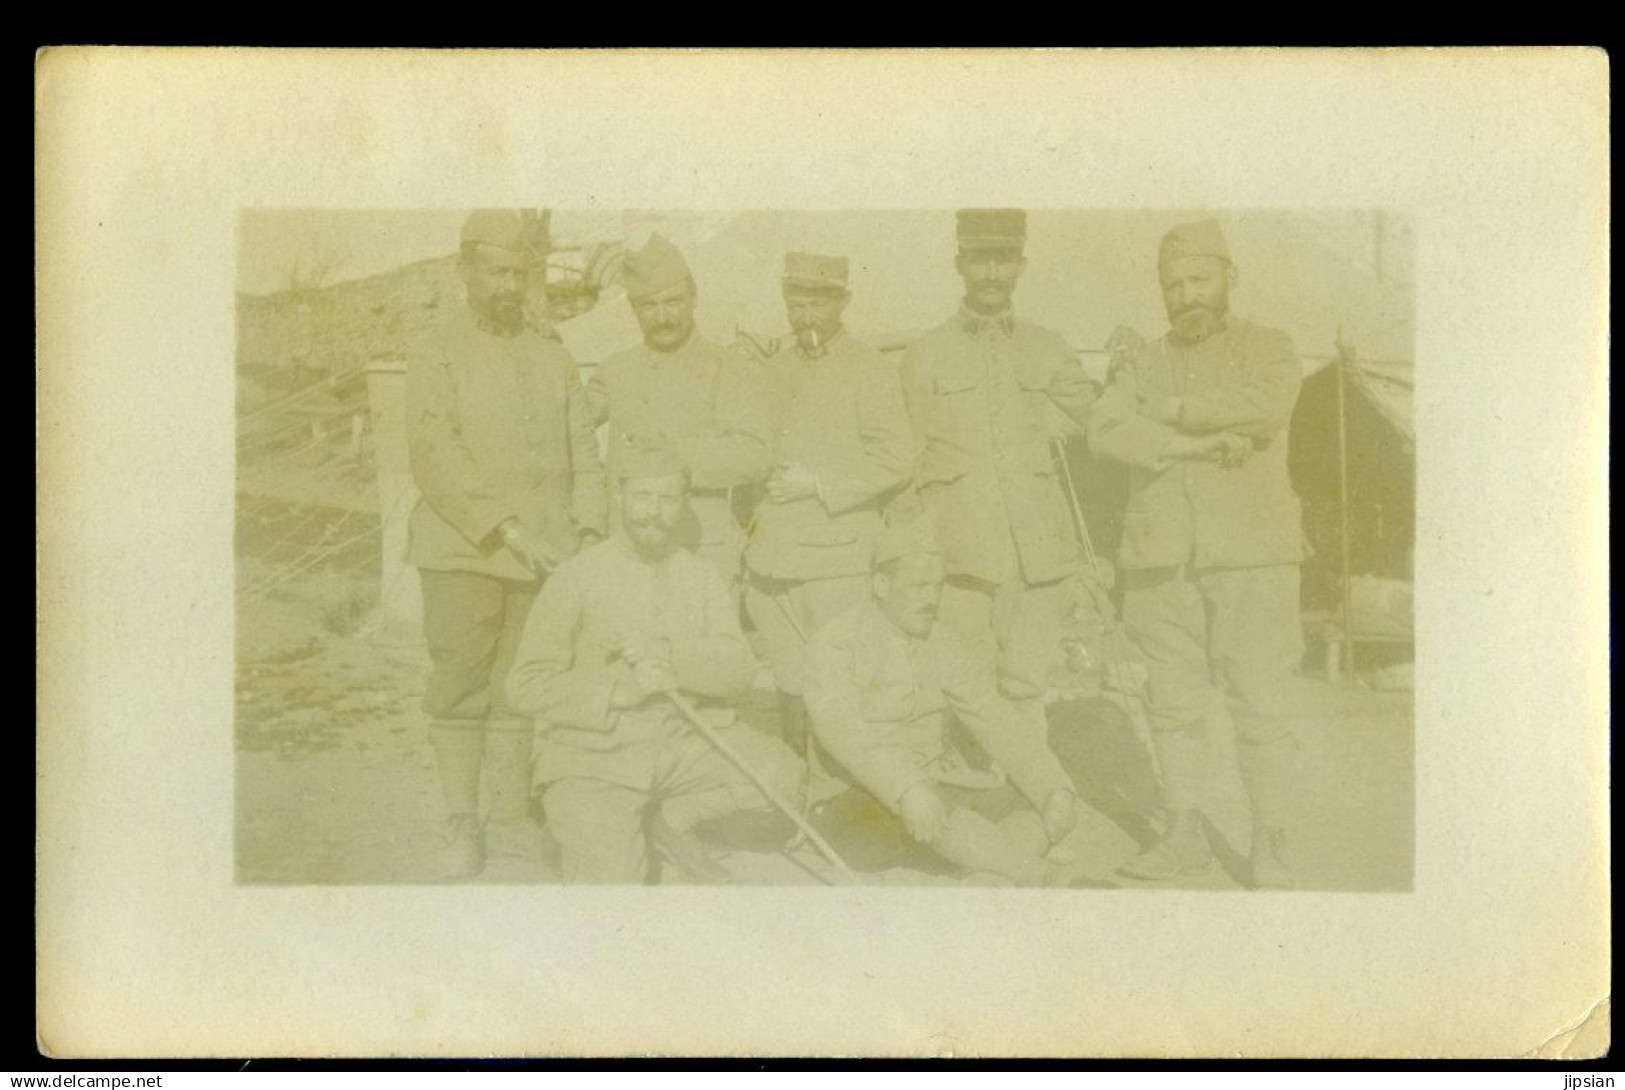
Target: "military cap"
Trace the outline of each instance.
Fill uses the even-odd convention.
[[[1164,235],[1159,248],[1158,261],[1159,268],[1181,258],[1199,256],[1209,256],[1219,258],[1227,263],[1231,260],[1225,238],[1217,221],[1209,219],[1175,226]]]
[[[843,291],[847,288],[849,273],[848,258],[820,255],[802,252],[786,253],[783,283],[786,288],[808,288]]]
[[[547,221],[536,217],[534,212],[527,214],[516,209],[479,209],[469,214],[463,225],[461,239],[462,245],[481,244],[512,251],[530,253],[546,250]]]
[[[906,556],[917,555],[941,555],[942,551],[938,536],[935,516],[928,511],[905,523],[887,527],[877,535],[874,548],[873,564],[876,568]]]
[[[641,249],[627,251],[621,267],[621,280],[629,298],[641,298],[682,284],[691,278],[689,266],[678,248],[658,233],[653,233]]]
[[[957,212],[957,235],[961,249],[986,248],[1022,248],[1026,235],[1026,212],[1020,209],[962,209]]]
[[[652,433],[644,435],[632,434],[623,438],[621,455],[616,462],[618,479],[662,477],[687,473],[687,468],[681,457],[661,436]]]

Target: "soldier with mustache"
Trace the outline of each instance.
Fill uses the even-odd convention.
[[[1121,364],[1091,415],[1089,435],[1093,451],[1133,468],[1118,564],[1125,579],[1125,627],[1147,658],[1150,721],[1170,820],[1165,836],[1121,872],[1148,881],[1208,870],[1214,859],[1201,815],[1204,787],[1212,776],[1202,730],[1217,680],[1236,730],[1238,767],[1252,806],[1251,878],[1255,888],[1288,888],[1294,882],[1283,851],[1292,758],[1293,676],[1302,656],[1298,566],[1305,555],[1300,508],[1287,469],[1288,427],[1301,385],[1302,370],[1286,334],[1230,315],[1229,296],[1239,279],[1220,226],[1212,220],[1176,225],[1158,248],[1158,274],[1171,329]]]
[[[805,644],[826,621],[866,599],[870,556],[885,502],[908,480],[913,443],[894,364],[846,331],[841,320],[850,299],[848,259],[795,252],[786,255],[782,290],[794,337],[763,364],[773,413],[774,469],[756,513],[746,559],[750,574],[744,601],[780,690],[780,729],[787,743],[800,751],[805,743],[805,712],[801,697]]]
[[[676,529],[680,543],[711,563],[737,593],[745,535],[733,513],[729,489],[766,479],[772,463],[764,388],[754,364],[708,340],[695,326],[698,287],[679,248],[655,232],[642,248],[625,254],[620,276],[643,336],[642,344],[607,358],[588,382],[588,394],[600,421],[608,419],[608,469],[611,491],[611,518],[616,517],[617,460],[629,435],[661,435],[688,467],[692,479],[682,525]]]
[[[410,517],[408,560],[421,570],[425,635],[433,666],[424,699],[449,823],[444,874],[463,878],[483,870],[485,850],[529,854],[540,832],[529,818],[532,723],[505,701],[504,679],[534,598],[552,568],[603,532],[603,468],[576,366],[563,346],[528,327],[523,305],[526,285],[547,245],[535,222],[512,210],[480,210],[469,215],[462,230],[459,268],[468,298],[412,353],[407,376],[407,436],[414,479],[422,498]],[[490,809],[483,829],[478,815],[482,769]]]
[[[957,268],[966,288],[958,314],[911,345],[900,371],[916,443],[915,501],[937,516],[946,575],[940,623],[967,648],[966,660],[984,673],[986,685],[1014,704],[1017,713],[1004,729],[1021,733],[1020,748],[1046,745],[1045,698],[1050,667],[1059,656],[1062,627],[1074,597],[1068,582],[1079,570],[1079,547],[1050,446],[1052,438],[1078,429],[1097,393],[1062,336],[1014,315],[1011,296],[1025,268],[1026,213],[1018,209],[966,209],[957,213]],[[1050,836],[1058,842],[1077,822],[1075,787],[1058,771],[1040,805]],[[904,519],[911,504],[901,501],[896,509]]]
[[[1051,843],[1045,822],[1027,800],[1043,801],[1060,772],[1056,758],[1043,743],[997,723],[993,732],[1009,781],[967,766],[947,729],[945,714],[951,707],[963,722],[980,723],[983,716],[1009,716],[1015,711],[1008,702],[989,702],[978,690],[977,670],[964,660],[964,645],[935,631],[946,572],[934,519],[927,514],[877,535],[865,602],[830,621],[811,637],[807,654],[806,698],[815,735],[853,788],[815,808],[815,817],[862,829],[865,840],[874,841],[895,814],[908,838],[974,874],[993,874],[1020,885],[1061,885],[1076,877],[1066,865],[1047,858]]]

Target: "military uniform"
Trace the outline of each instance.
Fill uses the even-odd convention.
[[[771,410],[774,463],[795,465],[816,475],[817,495],[784,503],[764,499],[756,511],[746,558],[751,577],[744,600],[782,693],[800,694],[804,642],[826,622],[867,599],[873,540],[882,527],[882,505],[908,480],[913,444],[895,368],[874,349],[841,332],[814,352],[793,340],[763,365]]]
[[[604,474],[574,362],[561,345],[521,324],[508,329],[461,307],[412,350],[407,371],[406,424],[411,467],[421,499],[409,518],[408,560],[421,570],[425,634],[433,666],[425,699],[452,814],[475,811],[482,734],[491,763],[492,815],[521,818],[528,807],[529,722],[505,704],[503,680],[540,580],[504,543],[499,527],[516,519],[559,560],[573,554],[583,530],[603,530]],[[492,212],[472,215],[463,242],[504,247],[519,230],[514,213]]]
[[[656,563],[643,559],[619,533],[561,566],[544,588],[524,634],[509,683],[512,704],[537,718],[536,782],[545,786],[543,801],[550,829],[562,848],[566,883],[638,883],[649,873],[643,811],[658,800],[665,820],[679,830],[742,810],[769,810],[766,798],[665,700],[657,694],[631,710],[609,706],[617,683],[630,676],[630,667],[605,651],[615,641],[634,638],[664,645],[681,691],[730,744],[786,798],[796,797],[801,779],[801,762],[778,742],[736,722],[727,702],[748,690],[757,669],[728,589],[711,565],[680,547]]]
[[[966,645],[968,662],[990,664],[1002,692],[1021,706],[1021,727],[1037,741],[1046,737],[1042,703],[1073,594],[1067,581],[1079,568],[1079,549],[1050,441],[1079,426],[1098,389],[1084,375],[1070,347],[1060,335],[1009,314],[987,317],[964,310],[911,345],[900,371],[916,441],[916,481],[920,502],[937,516],[949,580],[943,594],[940,623]],[[990,221],[995,240],[1019,246],[1024,238],[1024,217],[1017,213],[960,213],[961,247],[981,241],[966,234]]]
[[[614,500],[620,457],[628,444],[655,440],[675,450],[690,471],[689,517],[681,533],[680,543],[707,559],[732,586],[738,582],[745,536],[732,510],[729,489],[766,478],[772,463],[765,395],[755,364],[715,344],[696,331],[677,349],[663,352],[644,343],[605,359],[588,382],[588,396],[597,418],[609,424],[607,466],[611,488],[611,512],[619,509]],[[628,256],[627,262],[641,261],[637,290],[647,293],[688,279],[688,268],[673,246],[656,235],[645,250]]]
[[[940,792],[948,803],[948,820],[925,840],[931,848],[962,866],[1018,878],[1030,876],[1048,842],[1036,810],[1022,806],[1018,818],[997,829],[981,815],[1010,811],[1009,801],[987,805],[1009,791],[988,782],[988,773],[971,769],[947,738],[944,712],[950,708],[1034,807],[1042,807],[1054,791],[1075,789],[1046,744],[1007,722],[1015,712],[963,658],[963,647],[939,628],[924,640],[899,629],[871,599],[826,624],[809,641],[805,697],[816,738],[847,775],[894,814],[902,814],[902,798],[922,783]],[[907,526],[888,535],[912,532]]]
[[[1175,812],[1197,808],[1207,773],[1200,730],[1213,696],[1211,678],[1217,674],[1236,728],[1241,771],[1252,802],[1255,826],[1281,826],[1293,710],[1291,680],[1303,654],[1297,568],[1306,551],[1299,504],[1288,477],[1288,425],[1301,384],[1302,370],[1286,334],[1231,317],[1207,337],[1191,344],[1168,334],[1124,362],[1090,416],[1089,437],[1094,452],[1133,467],[1118,567],[1124,571],[1126,628],[1147,658],[1149,715],[1169,806]],[[1174,436],[1228,431],[1251,441],[1250,457],[1237,467],[1209,461],[1168,461],[1162,453]],[[1177,227],[1164,242],[1163,258],[1194,253],[1228,258],[1215,224]],[[1147,404],[1179,397],[1178,423],[1161,423],[1144,412]]]

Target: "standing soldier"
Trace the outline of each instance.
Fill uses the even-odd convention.
[[[669,445],[690,469],[691,491],[679,542],[713,564],[733,589],[738,587],[744,536],[731,507],[729,489],[765,478],[772,463],[761,381],[753,363],[708,341],[695,327],[696,286],[681,251],[656,232],[642,249],[626,253],[620,275],[644,338],[643,344],[606,359],[587,385],[598,419],[609,422],[608,472],[612,491],[618,479],[618,458],[628,445],[653,441]]]
[[[1218,675],[1237,734],[1238,762],[1253,812],[1252,879],[1256,888],[1286,888],[1294,882],[1282,855],[1283,802],[1289,786],[1291,682],[1302,655],[1298,566],[1304,555],[1300,507],[1287,475],[1288,425],[1303,377],[1287,335],[1229,316],[1229,293],[1239,279],[1216,221],[1175,226],[1161,241],[1157,267],[1171,330],[1124,363],[1092,413],[1089,432],[1094,451],[1133,467],[1119,566],[1125,574],[1125,624],[1148,661],[1148,704],[1171,824],[1163,839],[1122,870],[1131,877],[1155,880],[1206,870],[1214,858],[1198,811],[1207,769],[1202,728]]]
[[[448,819],[447,876],[476,875],[485,862],[478,802],[483,762],[489,807],[484,839],[496,850],[524,850],[537,831],[528,817],[532,724],[506,704],[503,683],[533,599],[551,568],[602,532],[603,472],[576,366],[562,346],[527,327],[523,302],[537,232],[513,210],[479,210],[468,216],[461,234],[460,272],[468,299],[414,351],[407,373],[407,432],[413,476],[422,498],[410,519],[408,559],[421,570],[425,637],[433,665],[425,700]]]
[[[841,325],[849,298],[847,259],[792,252],[786,256],[783,290],[794,339],[765,364],[772,417],[775,466],[757,513],[746,559],[751,573],[744,601],[780,690],[781,729],[787,742],[799,751],[805,742],[805,711],[801,698],[805,642],[829,619],[866,600],[870,558],[884,502],[908,480],[913,445],[895,368],[876,350],[854,339]]]
[[[648,876],[651,851],[692,881],[726,882],[728,875],[706,852],[693,831],[699,823],[744,811],[771,811],[769,800],[685,718],[668,694],[680,693],[783,798],[795,799],[802,773],[800,763],[782,744],[748,727],[736,727],[729,703],[749,690],[757,665],[739,626],[737,602],[713,567],[677,543],[686,512],[686,470],[673,451],[634,446],[618,453],[620,526],[609,539],[567,562],[548,582],[523,636],[508,688],[514,705],[537,717],[540,733],[536,766],[549,828],[561,847],[565,883],[640,883]]]
[[[1050,444],[1064,429],[1080,427],[1098,389],[1086,378],[1066,341],[1058,334],[1013,316],[1012,293],[1025,267],[1026,213],[1003,209],[959,211],[957,269],[966,287],[960,313],[913,344],[902,366],[902,380],[917,447],[916,480],[920,502],[937,515],[947,576],[941,604],[942,624],[966,644],[971,663],[985,663],[1000,692],[1018,706],[1017,727],[1041,741],[1046,735],[1044,704],[1050,664],[1058,657],[1063,624],[1073,596],[1067,582],[1079,568],[1079,548]],[[1063,832],[1076,818],[1070,806],[1057,806],[1051,830]]]

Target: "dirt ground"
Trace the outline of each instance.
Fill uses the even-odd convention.
[[[236,875],[241,884],[433,884],[442,817],[426,718],[419,708],[428,666],[420,632],[367,611],[375,571],[320,568],[279,586],[261,563],[246,555],[239,562],[239,588],[260,593],[240,600],[236,743]],[[1301,888],[1326,891],[1403,891],[1411,888],[1413,860],[1413,725],[1411,693],[1386,693],[1304,677],[1302,761],[1290,854]],[[1145,797],[1149,789],[1149,755],[1136,734],[1123,733],[1094,748],[1080,777],[1081,796],[1095,802],[1065,844],[1088,874],[1128,889],[1143,884],[1112,876],[1115,869],[1135,855],[1146,828],[1124,815],[1122,800]],[[1245,800],[1233,772],[1217,779],[1207,808],[1220,864],[1181,888],[1242,890],[1249,831]],[[734,836],[712,844],[738,884],[805,884],[837,880],[812,847],[777,852]],[[556,883],[557,870],[546,856],[533,860],[494,855],[474,884]],[[962,880],[945,869],[901,867],[864,875],[864,881],[884,884],[953,884]],[[1234,769],[1230,732],[1221,720],[1211,734],[1215,768]],[[750,709],[754,723],[771,731],[772,697],[765,676]]]

